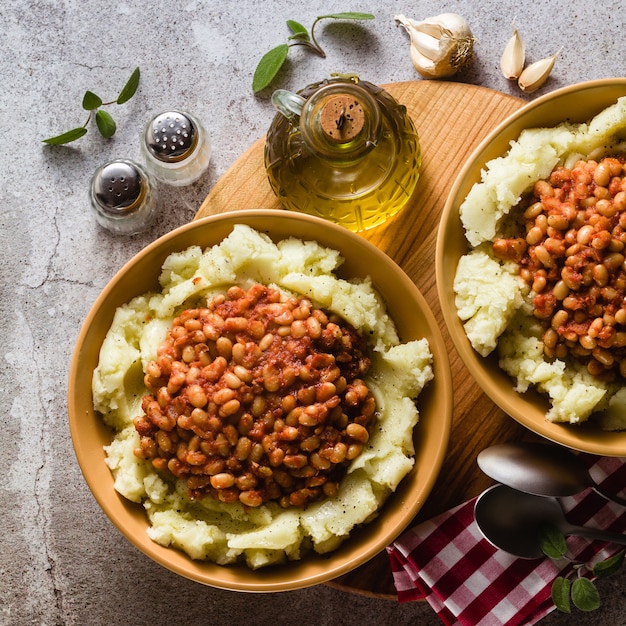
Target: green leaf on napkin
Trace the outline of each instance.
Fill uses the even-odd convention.
[[[560,576],[555,579],[551,589],[551,596],[556,608],[562,612],[571,613],[570,602],[571,581],[564,577]]]
[[[597,577],[605,577],[615,573],[621,568],[624,563],[626,550],[622,550],[614,555],[594,564],[572,561],[572,569],[568,576],[578,575],[573,582],[567,577],[559,576],[554,580],[551,589],[551,597],[556,607],[560,612],[571,613],[571,601],[580,611],[593,611],[599,608],[601,604],[599,593],[593,581],[584,576],[584,572],[590,572]],[[541,541],[542,549],[546,555],[555,560],[562,559],[568,549],[561,531],[547,524],[541,531]]]
[[[564,556],[567,550],[567,546],[565,538],[563,534],[557,527],[550,523],[546,523],[541,526],[539,530],[539,536],[541,551],[547,556],[553,559],[558,559]]]
[[[599,577],[604,577],[609,576],[617,572],[622,566],[624,562],[625,550],[622,550],[611,557],[610,557],[593,565],[593,574]]]

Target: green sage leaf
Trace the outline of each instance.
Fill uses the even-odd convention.
[[[592,611],[598,609],[601,603],[599,593],[594,583],[585,577],[581,577],[576,579],[572,584],[571,593],[572,601],[577,608],[584,611]]]
[[[553,559],[560,559],[565,555],[567,548],[565,537],[561,531],[557,527],[549,523],[542,524],[539,530],[539,541],[542,552],[547,556]]]
[[[125,85],[120,92],[116,101],[118,105],[126,102],[132,98],[136,92],[139,84],[140,78],[140,70],[138,66],[133,72]]]
[[[308,33],[297,33],[288,37],[288,41],[300,42],[303,44],[310,44],[311,40],[311,39]]]
[[[102,110],[98,110],[96,114],[96,123],[99,130],[101,134],[104,138],[110,138],[115,134],[116,130],[116,124],[111,115],[107,112]]]
[[[288,44],[281,44],[268,52],[262,57],[257,66],[254,73],[252,85],[253,92],[257,93],[268,86],[275,77],[279,70],[282,66],[287,56],[289,48]]]
[[[82,107],[86,110],[91,111],[96,109],[103,104],[102,100],[99,96],[89,90],[85,92],[82,103]]]
[[[571,584],[570,580],[559,575],[554,581],[551,588],[551,597],[557,609],[562,612],[567,613],[571,613],[570,596]]]
[[[79,127],[66,132],[56,136],[47,139],[41,140],[45,143],[49,145],[60,145],[64,144],[69,143],[78,139],[83,136],[87,133],[87,129],[84,127]]]
[[[625,551],[622,550],[611,557],[597,563],[592,567],[593,574],[599,577],[606,577],[611,575],[618,571],[622,567],[625,556]]]
[[[292,33],[292,37],[300,35],[301,36],[306,36],[307,39],[309,36],[308,30],[301,24],[293,20],[287,20],[287,25],[289,29],[290,29]]]
[[[319,16],[317,18],[318,20],[325,19],[336,19],[359,20],[370,20],[375,19],[374,15],[368,13],[354,12],[339,12],[341,13],[336,13]]]

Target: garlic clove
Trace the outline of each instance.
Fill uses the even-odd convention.
[[[413,49],[414,48],[422,55],[434,62],[441,54],[441,40],[426,33],[420,30],[415,29],[411,29],[410,36]]]
[[[449,31],[455,36],[466,36],[471,34],[468,22],[460,15],[453,13],[442,13],[419,22],[428,33],[437,37],[438,28]]]
[[[556,60],[560,52],[560,50],[553,55],[535,62],[524,69],[518,79],[518,85],[525,93],[532,93],[541,87],[545,83],[553,68]]]
[[[394,20],[398,22],[408,31],[408,27],[415,27],[419,22],[410,18],[409,18],[402,14],[397,14],[399,15],[394,16]]]
[[[426,20],[417,23],[417,27],[423,32],[431,36],[432,37],[440,39],[445,35],[449,36],[453,36],[453,31],[449,28],[445,28],[439,24],[428,20]]]
[[[445,13],[420,21],[413,20],[402,15],[398,15],[393,18],[404,27],[411,39],[411,59],[416,70],[423,76],[427,78],[440,78],[452,76],[469,63],[473,57],[474,38],[466,20],[459,15],[451,13]]]
[[[415,46],[411,46],[410,53],[411,60],[415,69],[425,78],[436,78],[441,77],[441,70],[436,63],[436,62],[423,55]]]
[[[523,70],[525,61],[525,46],[517,28],[513,25],[513,33],[511,37],[508,41],[503,52],[500,63],[501,70],[504,76],[509,80],[514,80],[519,78]]]

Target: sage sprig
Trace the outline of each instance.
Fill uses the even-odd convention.
[[[291,33],[287,39],[287,43],[283,43],[270,50],[260,60],[255,70],[252,85],[253,92],[257,93],[267,87],[272,81],[286,60],[290,47],[299,45],[304,47],[323,58],[327,55],[315,37],[315,27],[323,19],[348,20],[371,20],[376,17],[370,13],[352,12],[343,12],[318,16],[312,24],[310,31],[300,23],[293,20],[287,20],[286,24]]]
[[[105,138],[111,138],[115,133],[117,128],[116,123],[110,113],[101,109],[101,107],[116,104],[121,105],[131,99],[136,93],[140,79],[140,71],[137,66],[115,100],[104,102],[101,97],[89,90],[85,92],[82,102],[82,108],[89,112],[85,123],[81,126],[41,141],[49,145],[60,145],[69,143],[78,139],[87,133],[87,127],[92,118],[95,117],[96,125],[101,135]]]
[[[597,578],[607,577],[617,572],[623,566],[626,550],[621,550],[614,555],[596,563],[579,562],[569,559],[572,564],[571,571],[564,576],[558,576],[553,583],[551,589],[551,597],[557,609],[565,613],[571,613],[572,604],[578,609],[584,611],[592,611],[598,609],[602,603],[595,583],[584,575],[589,574]],[[561,531],[552,524],[546,524],[539,530],[541,548],[545,555],[554,560],[567,558],[567,546],[565,537]]]

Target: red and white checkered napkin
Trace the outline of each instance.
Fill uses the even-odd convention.
[[[556,608],[550,598],[553,579],[570,571],[571,563],[564,561],[557,564],[548,558],[530,560],[520,559],[495,548],[484,539],[474,520],[473,511],[475,498],[407,531],[387,549],[399,601],[427,600],[444,624],[475,626],[517,626],[534,624]],[[626,532],[626,507],[607,501],[589,488],[581,494],[560,499],[569,523]],[[626,491],[626,458],[611,458],[580,454],[594,480],[608,492],[623,495]],[[621,546],[590,541],[579,537],[569,537],[567,541],[571,553],[580,561],[601,560],[617,552]]]

